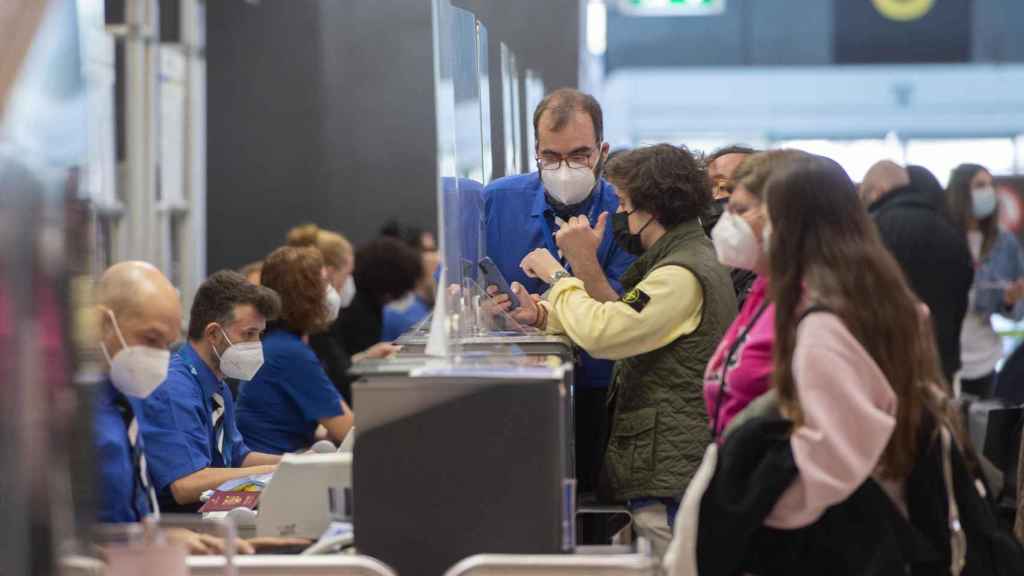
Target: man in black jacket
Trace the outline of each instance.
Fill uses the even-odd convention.
[[[732,145],[716,150],[705,158],[713,196],[713,201],[701,217],[701,221],[706,234],[710,239],[712,231],[725,209],[735,185],[733,178],[735,171],[747,158],[757,153],[755,149],[740,145]],[[736,295],[738,307],[741,308],[756,278],[756,274],[748,270],[733,268],[730,272]]]
[[[904,168],[889,161],[882,161],[873,166],[866,175],[860,189],[861,196],[878,227],[882,240],[901,266],[916,294],[929,308],[945,376],[951,382],[960,365],[960,332],[968,304],[968,295],[974,276],[972,260],[965,238],[950,225],[936,199],[941,198],[942,190],[937,180],[928,170],[918,166]]]

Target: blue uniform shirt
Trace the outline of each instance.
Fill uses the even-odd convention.
[[[259,452],[274,454],[292,452],[309,447],[313,442],[319,420],[342,415],[341,397],[324,370],[312,349],[295,334],[276,327],[263,337],[264,365],[252,380],[241,387],[237,410],[237,424],[248,445]]]
[[[117,523],[138,522],[152,513],[147,494],[143,488],[134,464],[127,426],[121,406],[127,406],[127,399],[114,388],[110,379],[98,383],[94,400],[94,438],[99,476],[98,480],[99,504],[97,512],[98,522]],[[138,437],[138,448],[142,449],[142,436]]]
[[[146,400],[136,400],[135,405],[142,408],[141,430],[146,442],[146,459],[162,509],[169,510],[177,507],[169,488],[174,481],[209,467],[240,467],[250,451],[235,424],[235,408],[233,398],[226,384],[217,378],[189,342],[185,343],[171,359],[167,378]],[[224,426],[223,456],[218,450],[212,419],[215,406],[213,399],[214,392],[223,396],[224,406],[223,420]]]
[[[544,247],[558,258],[558,249],[553,236],[558,229],[553,210],[547,201],[543,184],[538,172],[512,176],[499,179],[488,185],[483,192],[484,198],[487,255],[493,260],[510,284],[514,281],[521,283],[530,293],[541,293],[548,289],[545,281],[527,277],[520,267],[521,260],[532,250]],[[621,294],[622,290],[619,277],[636,259],[615,243],[610,218],[598,250],[598,259],[612,287]],[[606,388],[610,382],[612,362],[595,359],[583,353],[575,380],[578,388]],[[593,226],[602,212],[608,212],[610,216],[618,210],[618,199],[612,186],[601,178],[585,210],[588,218]],[[561,263],[569,268],[563,258]]]
[[[395,340],[411,329],[430,314],[432,308],[417,295],[413,294],[401,301],[389,304],[384,307],[382,324],[381,341],[390,342]]]

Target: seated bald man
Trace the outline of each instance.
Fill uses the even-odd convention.
[[[100,502],[98,514],[100,522],[137,522],[158,511],[154,491],[147,475],[142,440],[135,411],[128,398],[142,399],[148,396],[164,381],[170,357],[169,347],[180,337],[181,307],[175,289],[159,270],[145,262],[126,262],[113,265],[101,278],[97,293],[102,351],[107,361],[108,371],[98,386],[94,411],[94,431],[100,475]]]
[[[199,509],[201,494],[230,480],[256,474],[272,472],[280,456],[253,452],[248,448],[236,426],[234,400],[224,377],[249,381],[264,363],[260,339],[268,319],[275,319],[280,309],[280,300],[273,290],[250,283],[239,273],[225,270],[213,274],[201,284],[193,300],[188,330],[188,341],[171,359],[168,377],[156,391],[142,402],[142,434],[146,442],[146,455],[161,509],[165,512],[193,512]]]

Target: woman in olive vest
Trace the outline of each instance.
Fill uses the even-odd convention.
[[[614,302],[599,302],[588,295],[581,280],[572,277],[546,249],[535,250],[522,261],[523,271],[552,285],[546,299],[538,304],[517,284],[512,287],[523,305],[512,314],[516,319],[555,333],[564,333],[594,357],[617,360],[608,399],[612,419],[603,472],[613,498],[631,509],[636,533],[651,540],[659,556],[671,538],[672,524],[678,504],[710,440],[702,393],[704,368],[738,309],[728,270],[718,263],[712,244],[703,231],[698,217],[712,200],[707,175],[701,163],[685,148],[663,144],[626,152],[607,164],[606,174],[620,198],[618,212],[611,217],[616,242],[639,257],[621,278],[625,296]],[[595,255],[609,217],[603,213],[593,228],[585,217],[574,218],[556,233],[556,244],[577,269]]]

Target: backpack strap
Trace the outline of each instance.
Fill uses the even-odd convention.
[[[949,512],[949,522],[951,558],[950,572],[952,576],[960,576],[966,564],[967,540],[960,521],[959,508],[955,498],[952,469],[951,444],[951,434],[945,426],[940,426],[943,455],[943,473]]]
[[[824,305],[817,303],[813,303],[800,314],[797,320],[797,326],[808,316],[815,313],[822,312],[834,313],[831,309]]]

